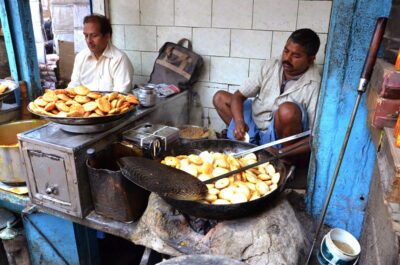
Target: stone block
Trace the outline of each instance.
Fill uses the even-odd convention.
[[[203,60],[203,67],[199,77],[199,81],[203,81],[208,82],[210,79],[210,69],[211,57],[209,56],[202,56]]]
[[[125,52],[130,60],[134,68],[134,74],[137,75],[141,75],[142,73],[142,65],[141,52],[137,51],[133,51],[125,50]]]
[[[240,86],[238,85],[229,85],[228,88],[228,92],[232,93],[232,94],[240,88]]]
[[[384,192],[380,183],[386,173],[381,174],[381,170],[379,167],[375,167],[374,173],[372,180],[364,222],[363,229],[360,241],[361,247],[361,252],[358,264],[372,265],[381,264],[398,264],[398,250],[399,244],[398,238],[393,228],[390,213],[386,210],[389,208],[385,206],[383,198],[384,196]]]
[[[214,0],[212,6],[212,27],[228,28],[251,29],[252,23],[252,8],[253,0]]]
[[[173,25],[174,21],[174,0],[140,0],[140,15],[141,25],[160,25],[169,26]]]
[[[262,59],[266,59],[270,58],[270,54],[272,41],[272,31],[240,30],[231,30],[231,56],[234,57],[249,58]]]
[[[116,47],[120,49],[124,49],[125,47],[125,26],[123,25],[112,25],[113,34],[112,35],[112,42]]]
[[[112,24],[138,25],[140,24],[140,19],[139,0],[126,1],[122,0],[114,0],[109,2],[110,19]]]
[[[327,34],[319,33],[318,35],[320,39],[320,47],[318,52],[316,56],[315,63],[318,64],[322,64],[324,63],[325,53],[327,42]]]
[[[152,72],[156,58],[160,54],[156,52],[143,52],[141,53],[142,57],[142,75],[150,76],[150,75]]]
[[[134,75],[133,80],[133,85],[138,84],[136,85],[140,84],[143,84],[148,83],[149,79],[149,76],[138,75]]]
[[[202,55],[228,56],[230,52],[230,29],[221,29],[199,28],[193,28],[193,47],[194,51]]]
[[[175,25],[179,26],[198,27],[211,27],[211,6],[212,0],[193,0],[189,1],[185,0],[175,0]]]
[[[219,116],[216,110],[214,109],[209,109],[209,114],[210,128],[214,128],[216,132],[220,132],[225,129],[227,128],[227,126],[224,122]]]
[[[206,233],[200,233],[193,230],[185,217],[152,192],[149,198],[148,206],[145,211],[132,234],[131,239],[135,244],[143,245],[156,251],[172,256],[177,256],[195,254],[205,254],[220,255],[242,261],[250,265],[281,264],[289,265],[304,264],[307,251],[309,247],[309,242],[293,209],[286,198],[280,198],[270,202],[265,210],[251,216],[229,220],[221,221]]]
[[[157,26],[157,49],[160,49],[165,43],[166,42],[172,42],[177,43],[180,39],[185,38],[191,40],[192,40],[192,29],[188,27],[163,27],[159,26],[158,28]]]
[[[388,204],[387,204],[389,208],[390,208],[392,212],[400,212],[400,204],[398,203],[392,202],[388,202]]]
[[[331,1],[299,1],[299,10],[298,15],[297,28],[310,28],[319,33],[327,33],[328,31],[330,18],[330,14],[332,3]]]
[[[194,91],[196,91],[199,95],[201,103],[202,108],[214,108],[212,101],[214,95],[217,91],[222,90],[227,91],[229,87],[225,84],[221,84],[206,82],[197,82],[194,87]]]
[[[129,50],[146,51],[157,51],[156,44],[156,27],[152,26],[136,26],[126,25],[125,28],[125,48]]]
[[[249,65],[249,59],[234,58],[220,57],[212,57],[211,60],[210,81],[218,83],[235,84],[241,85],[248,77]]]
[[[264,64],[266,60],[250,59],[250,63],[249,78],[251,78],[260,74],[261,68],[263,64]]]
[[[282,55],[282,53],[288,39],[292,32],[274,31],[273,33],[273,37],[271,53],[271,58],[280,58]]]
[[[298,1],[296,0],[254,0],[253,17],[253,29],[271,30],[288,31],[292,31],[296,29],[296,24],[298,8]]]

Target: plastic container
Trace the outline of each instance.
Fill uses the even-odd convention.
[[[317,257],[320,264],[325,265],[331,264],[332,265],[350,265],[357,264],[359,255],[361,251],[361,247],[357,239],[351,234],[345,230],[337,228],[331,230],[328,234],[326,234],[321,243],[321,246]]]
[[[400,71],[400,47],[397,54],[396,64],[395,62],[395,67],[396,71]]]

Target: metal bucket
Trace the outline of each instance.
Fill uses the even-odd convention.
[[[17,134],[40,126],[45,124],[49,121],[43,120],[26,120],[22,121],[19,121],[6,124],[0,126],[0,182],[13,185],[20,185],[25,183],[26,179],[26,170],[23,165],[22,160],[20,156]]]
[[[122,145],[115,143],[109,147],[94,154],[93,161],[87,161],[87,166],[91,192],[93,202],[96,213],[113,219],[119,221],[128,223],[137,220],[142,214],[147,206],[149,192],[143,189],[126,179],[122,174],[116,163],[117,158],[129,155],[134,155],[133,150],[126,151]]]
[[[351,234],[343,229],[335,228],[330,231],[322,240],[320,249],[317,257],[320,264],[325,265],[333,264],[334,265],[350,265],[357,264],[358,259],[361,249],[360,245],[357,239]]]

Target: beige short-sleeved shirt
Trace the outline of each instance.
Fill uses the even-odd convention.
[[[95,55],[87,48],[76,55],[71,81],[68,85],[68,87],[75,87],[79,85],[85,86],[94,91],[108,91],[129,92],[132,88],[132,82],[134,71],[132,64],[126,54],[110,43],[109,43],[100,58],[96,59]]]
[[[313,126],[314,119],[321,81],[321,77],[315,64],[311,65],[309,69],[293,84],[280,95],[280,88],[283,71],[281,61],[280,59],[273,59],[271,60],[267,60],[257,75],[253,78],[248,79],[242,87],[238,90],[247,98],[254,97],[252,105],[252,117],[258,128],[265,131],[268,127],[272,118],[273,111],[277,110],[280,104],[288,101],[291,102],[296,102],[302,105],[307,110],[310,128]]]

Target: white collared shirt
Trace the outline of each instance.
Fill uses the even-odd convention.
[[[260,70],[258,75],[246,81],[244,85],[239,90],[246,98],[255,97],[252,104],[252,117],[258,128],[262,130],[267,129],[273,116],[272,112],[278,109],[279,105],[287,101],[290,102],[296,102],[302,105],[307,110],[309,121],[309,127],[312,128],[318,100],[321,77],[315,64],[312,64],[306,72],[297,80],[290,84],[290,86],[285,88],[284,92],[280,95],[281,78],[283,73],[282,64],[280,59],[273,59],[271,60],[267,60]]]
[[[108,91],[129,92],[132,88],[132,82],[134,71],[132,64],[126,54],[110,43],[109,43],[101,56],[97,59],[93,53],[87,48],[78,53],[75,58],[74,66],[70,82],[67,87],[74,87],[82,85],[93,91]]]

